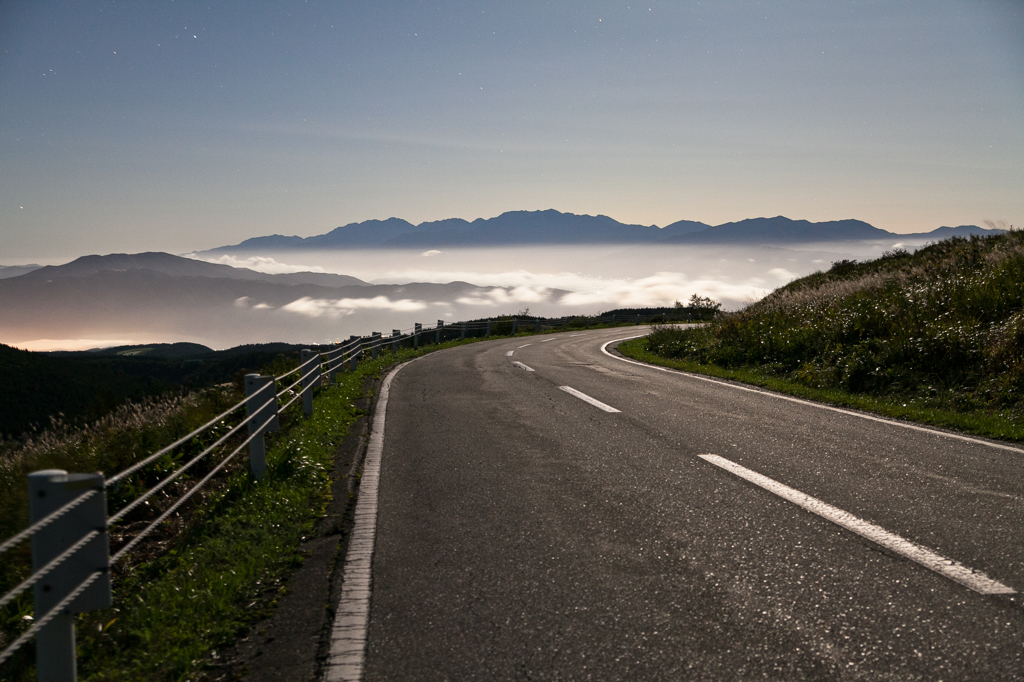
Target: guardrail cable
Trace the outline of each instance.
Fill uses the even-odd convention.
[[[314,374],[320,369],[319,365],[313,368],[303,376],[302,376],[291,385],[277,393],[276,395],[279,399],[284,394],[288,392]],[[319,356],[315,356],[314,359],[319,359]],[[305,363],[309,365],[309,362]]]
[[[94,538],[100,535],[100,531],[95,530],[89,532],[80,540],[31,575],[19,585],[10,591],[0,599],[0,608],[12,601],[20,594],[40,580],[48,574],[65,560],[83,547]]]
[[[99,492],[96,490],[90,490],[59,508],[12,537],[0,544],[0,554],[15,546],[65,514]]]
[[[258,415],[259,411],[271,404],[274,400],[269,400],[226,433],[187,463],[178,469],[165,479],[148,490],[108,519],[108,524],[113,524],[172,482],[201,459],[221,445],[226,440],[236,433]],[[248,443],[248,439],[244,442]]]
[[[245,405],[248,401],[267,388],[263,386],[252,394],[219,415],[176,441],[130,467],[106,480],[105,487],[109,486],[154,461],[160,457],[203,432],[222,419]]]
[[[319,357],[317,354],[310,358],[310,359],[291,370],[280,376],[275,377],[275,380],[280,380],[292,374],[301,370]]]
[[[36,633],[48,624],[52,619],[66,608],[98,578],[103,575],[104,571],[96,571],[91,574],[62,600],[51,609],[5,649],[0,654],[0,664],[11,657],[17,649],[34,637]]]
[[[164,521],[181,506],[197,491],[203,486],[221,469],[256,437],[262,434],[262,431],[272,423],[276,415],[263,423],[256,432],[248,437],[239,445],[203,478],[183,495],[171,506],[139,533],[113,556],[110,561],[112,565],[121,559],[158,525]]]
[[[287,388],[276,395],[279,397],[290,390],[295,386],[304,381],[311,376],[317,371],[318,367],[314,367],[311,371]],[[279,412],[282,412],[295,402],[297,400],[302,397],[304,391],[299,391],[286,403],[279,408]]]
[[[343,354],[350,349],[357,343],[358,339],[355,339],[348,341],[341,344],[336,348],[329,351],[324,351],[321,355],[331,356],[336,354],[340,352]]]

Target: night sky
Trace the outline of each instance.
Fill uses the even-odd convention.
[[[490,217],[508,210],[548,209],[610,216],[623,222],[664,225],[684,218],[713,224],[774,214],[812,220],[857,218],[894,232],[927,231],[946,224],[1024,223],[1024,2],[604,2],[379,3],[373,2],[58,2],[0,1],[0,264],[59,261],[87,253],[198,250],[270,233],[313,235],[350,222],[395,216],[415,222],[452,217]]]

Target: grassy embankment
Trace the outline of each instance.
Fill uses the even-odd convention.
[[[1024,441],[1024,231],[994,237],[946,240],[910,254],[899,250],[869,262],[838,261],[829,271],[815,273],[786,285],[739,312],[723,315],[702,328],[659,327],[647,337],[620,344],[621,353],[642,361],[757,385],[792,395],[1006,440]]]
[[[289,574],[302,562],[300,542],[308,536],[330,498],[329,471],[338,446],[360,413],[356,406],[368,377],[378,376],[388,365],[473,339],[384,354],[378,360],[362,362],[357,372],[338,374],[338,383],[318,391],[313,417],[303,418],[299,401],[283,415],[281,431],[267,436],[268,472],[261,482],[251,481],[244,449],[199,498],[166,523],[114,570],[114,608],[78,617],[79,671],[83,680],[177,680],[192,676],[254,623],[267,614]],[[122,409],[89,429],[50,434],[0,453],[0,537],[8,537],[26,524],[25,473],[43,468],[116,472],[200,425],[240,398],[237,393],[223,387],[183,399]],[[161,460],[116,489],[109,489],[109,509],[116,510],[225,432],[230,425],[220,424],[202,442]],[[221,460],[216,456],[185,476],[185,480],[154,500],[151,507],[111,530],[112,551],[159,513]],[[31,624],[32,591],[0,611],[0,649]],[[0,574],[0,594],[18,583],[28,573],[28,546],[25,542],[17,551],[6,553]],[[13,659],[0,665],[0,679],[34,680],[34,649],[29,644]]]

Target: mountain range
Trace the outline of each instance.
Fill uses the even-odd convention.
[[[469,221],[455,218],[414,224],[401,219],[371,220],[341,226],[325,234],[308,237],[273,235],[251,238],[234,245],[223,246],[203,252],[199,255],[298,250],[366,249],[419,249],[527,245],[637,244],[736,244],[759,245],[868,240],[942,239],[951,237],[1002,233],[972,225],[938,228],[932,232],[907,234],[892,233],[854,219],[815,223],[778,216],[773,218],[755,218],[713,226],[701,222],[682,220],[663,227],[625,224],[603,215],[591,216],[546,210],[506,212],[494,218]]]

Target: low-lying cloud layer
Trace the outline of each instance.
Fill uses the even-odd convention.
[[[392,300],[385,296],[378,296],[370,298],[356,298],[324,299],[303,297],[283,306],[282,310],[311,317],[338,317],[350,315],[359,310],[384,310],[400,312],[414,312],[426,308],[428,303],[408,299]]]
[[[876,246],[858,245],[864,253],[795,248],[642,246],[625,248],[621,246],[479,248],[439,250],[363,250],[305,251],[256,255],[245,258],[227,255],[216,257],[215,262],[272,273],[308,271],[350,275],[375,284],[387,284],[467,282],[482,287],[495,287],[489,292],[459,297],[451,301],[392,301],[369,304],[322,302],[294,302],[293,312],[346,315],[364,308],[406,310],[413,304],[457,308],[461,306],[515,312],[504,307],[529,306],[532,311],[543,315],[586,314],[612,308],[668,306],[697,294],[718,299],[726,309],[737,309],[798,277],[828,265],[829,261],[866,256]]]
[[[373,331],[411,328],[414,323],[453,322],[514,313],[528,308],[531,314],[554,317],[600,313],[611,309],[670,306],[695,294],[720,300],[726,310],[735,310],[796,278],[845,258],[864,258],[862,253],[765,248],[623,248],[606,246],[582,248],[525,248],[382,251],[311,251],[218,257],[215,262],[276,274],[309,272],[345,274],[388,287],[346,286],[343,290],[317,284],[313,290],[288,284],[221,282],[197,299],[191,290],[143,290],[152,283],[142,278],[139,286],[110,292],[98,289],[88,295],[97,307],[84,312],[64,293],[46,305],[59,312],[38,320],[15,320],[12,312],[0,320],[0,341],[38,350],[77,349],[150,342],[192,341],[218,348],[266,341],[327,342]],[[218,298],[213,291],[231,294]]]
[[[455,302],[463,305],[476,306],[505,306],[523,303],[554,303],[553,293],[550,288],[521,285],[507,288],[496,288],[481,294],[456,298]]]
[[[611,280],[591,289],[572,292],[562,297],[559,302],[562,306],[575,307],[601,305],[612,307],[633,308],[671,306],[676,301],[685,302],[695,292],[732,303],[751,301],[763,295],[767,284],[774,288],[779,282],[768,282],[760,278],[737,283],[706,279],[690,279],[685,273],[659,272],[651,276],[633,280]]]
[[[321,273],[328,272],[323,267],[316,265],[289,264],[281,262],[272,257],[266,256],[252,256],[245,259],[230,255],[223,255],[215,257],[200,256],[193,253],[184,256],[207,262],[226,265],[237,268],[245,268],[269,274],[284,274],[300,272],[314,272]]]

